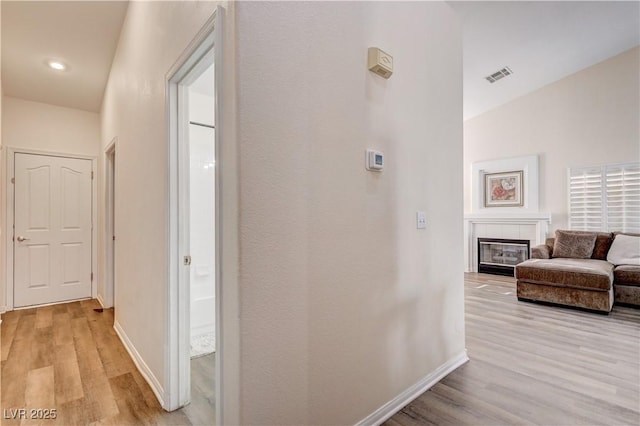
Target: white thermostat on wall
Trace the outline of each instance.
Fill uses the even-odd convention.
[[[370,171],[382,171],[384,166],[384,155],[382,152],[373,150],[366,150],[366,169]]]

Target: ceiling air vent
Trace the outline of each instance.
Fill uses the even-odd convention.
[[[513,74],[513,71],[508,67],[504,67],[504,68],[486,77],[485,78],[491,83],[493,83],[503,78],[512,74]]]

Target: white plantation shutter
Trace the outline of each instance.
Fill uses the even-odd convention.
[[[594,231],[616,231],[640,233],[640,163],[607,165],[599,167],[569,169],[569,211],[570,229]]]
[[[626,165],[606,166],[606,197],[607,219],[607,230],[611,231],[620,230],[624,232],[631,232],[640,233],[640,164],[630,164]]]
[[[569,173],[569,194],[570,212],[569,217],[571,229],[580,230],[597,231],[602,229],[603,221],[602,201],[603,197],[602,176],[602,167],[593,168],[571,169]]]

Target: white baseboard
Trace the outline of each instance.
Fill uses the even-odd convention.
[[[7,311],[7,306],[0,306],[0,314],[6,313]]]
[[[103,299],[101,295],[99,293],[96,298],[97,300],[100,304],[103,309],[105,309],[105,304]]]
[[[165,399],[164,390],[160,383],[137,351],[118,322],[114,321],[114,329],[129,354],[134,362],[140,373],[150,386],[160,404],[164,409],[165,405]]]
[[[365,426],[380,425],[402,409],[402,408],[443,379],[447,375],[468,361],[466,350],[444,363],[435,370],[382,406],[355,425],[360,426]]]

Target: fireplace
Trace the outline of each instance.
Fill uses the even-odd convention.
[[[464,221],[464,232],[466,245],[465,250],[465,272],[478,272],[478,238],[492,238],[528,240],[531,247],[545,243],[551,221],[551,213],[503,214],[499,215],[495,214],[490,215],[486,214],[465,214]]]
[[[530,245],[530,240],[512,239],[482,238],[478,238],[478,272],[483,273],[495,274],[513,276],[515,265],[529,259]]]

